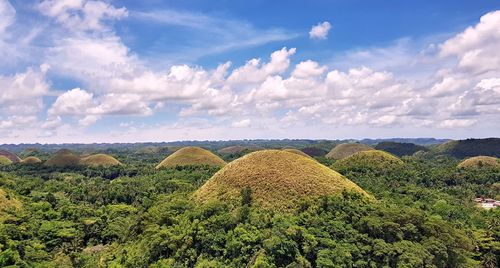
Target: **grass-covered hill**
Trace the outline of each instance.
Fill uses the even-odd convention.
[[[86,166],[99,167],[99,166],[106,167],[121,165],[121,164],[117,159],[112,156],[105,154],[95,154],[80,159],[80,165]]]
[[[22,159],[20,163],[23,164],[37,164],[42,162],[38,157],[32,156],[28,156],[30,157],[25,157],[27,158]]]
[[[500,168],[500,159],[499,159],[495,157],[485,156],[477,156],[469,158],[468,158],[459,163],[458,166],[459,168],[470,169],[491,168]]]
[[[428,151],[428,148],[424,147],[425,146],[416,145],[412,143],[408,143],[388,142],[381,142],[381,143],[376,144],[375,149],[385,151],[400,157],[405,156],[409,156],[419,151]]]
[[[80,161],[80,157],[75,154],[70,150],[66,149],[61,149],[53,156],[44,163],[44,165],[48,166],[57,167],[69,167],[78,166]]]
[[[370,150],[373,150],[373,148],[367,145],[359,143],[344,143],[336,146],[326,155],[326,158],[334,159],[336,160],[345,158],[354,154],[358,152]]]
[[[220,154],[239,154],[245,152],[251,152],[255,151],[262,150],[265,148],[258,146],[248,146],[234,145],[236,146],[231,146],[222,148],[216,151]]]
[[[332,194],[338,194],[345,190],[353,191],[369,197],[366,192],[354,183],[336,172],[310,158],[280,150],[263,150],[248,154],[228,164],[207,181],[195,194],[195,199],[202,203],[213,201],[238,202],[242,197],[242,191],[246,191],[253,203],[261,207],[279,209],[287,209],[296,205],[296,200]]]
[[[3,166],[12,164],[13,162],[8,158],[6,156],[0,155],[0,166]]]
[[[445,143],[439,145],[433,148],[433,153],[438,154],[442,154],[452,156],[458,158],[463,158],[475,156],[491,156],[499,158],[500,156],[500,138],[487,138],[483,139],[475,139],[457,140],[449,141]]]
[[[177,167],[178,166],[213,166],[222,167],[227,163],[222,159],[208,150],[198,147],[185,147],[178,150],[166,158],[159,164],[156,167],[156,169]]]
[[[282,150],[290,153],[292,153],[306,157],[310,158],[312,157],[308,155],[302,151],[297,149],[291,148],[287,148]]]
[[[0,156],[3,156],[9,159],[14,163],[16,163],[20,161],[21,159],[15,154],[11,152],[4,150],[0,150]]]
[[[370,150],[368,151],[362,151],[354,154],[350,156],[337,161],[333,164],[333,168],[340,171],[343,170],[362,170],[362,169],[378,171],[384,171],[403,166],[404,162],[397,157],[389,153],[383,151],[377,150]]]

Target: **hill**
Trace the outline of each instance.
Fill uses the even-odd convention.
[[[220,149],[217,152],[221,154],[236,154],[241,153],[246,151],[249,152],[265,149],[263,147],[257,146],[241,146],[237,145],[235,146],[231,146]]]
[[[326,156],[326,158],[336,159],[336,160],[345,158],[346,157],[350,156],[358,152],[364,151],[373,150],[373,148],[367,145],[358,143],[345,143],[335,146]]]
[[[345,158],[338,161],[333,164],[333,168],[336,170],[354,169],[358,170],[362,169],[366,169],[382,171],[387,170],[404,165],[404,162],[400,159],[386,152],[378,150],[371,150],[367,151],[362,151]]]
[[[16,163],[20,161],[21,159],[15,154],[5,150],[0,150],[0,156],[4,156],[12,161],[12,163]]]
[[[282,149],[282,150],[287,152],[296,154],[302,156],[310,158],[312,157],[308,155],[301,151],[297,149],[292,148],[288,148],[286,149]]]
[[[315,157],[322,157],[324,156],[329,152],[325,150],[320,148],[314,147],[304,147],[306,148],[302,148],[301,151],[310,156]]]
[[[388,142],[381,142],[375,146],[375,149],[385,151],[400,157],[409,155],[413,155],[415,153],[419,151],[429,151],[426,147],[418,145],[411,143]]]
[[[0,166],[2,166],[9,165],[13,163],[10,159],[2,155],[0,155]]]
[[[61,149],[51,158],[44,163],[44,165],[48,166],[61,167],[78,166],[80,161],[80,157],[76,155],[71,151],[67,149]]]
[[[477,157],[472,157],[464,160],[458,164],[459,169],[460,168],[468,169],[489,168],[500,168],[500,159],[494,157],[486,156],[475,156]]]
[[[178,150],[174,153],[166,158],[159,164],[156,167],[156,169],[173,167],[180,166],[197,166],[202,165],[217,166],[222,167],[227,163],[216,155],[209,151],[205,149],[198,147],[185,147]]]
[[[31,157],[28,157],[20,161],[22,162],[19,163],[24,164],[35,164],[43,162],[38,158],[33,156],[29,156]]]
[[[121,164],[118,160],[111,156],[106,154],[95,154],[83,158],[80,160],[80,164],[85,166],[100,167],[98,166],[107,167],[121,165]]]
[[[296,201],[302,198],[308,198],[339,193],[345,190],[351,190],[369,196],[364,190],[338,173],[312,159],[279,150],[263,150],[248,154],[228,164],[207,181],[194,195],[196,200],[203,203],[213,200],[234,202],[240,200],[242,189],[250,189],[252,202],[259,206],[267,208],[288,209],[294,207]]]
[[[475,156],[491,156],[499,158],[500,156],[500,138],[487,138],[485,139],[476,139],[456,140],[447,142],[439,145],[434,148],[433,152],[437,154],[443,154],[451,156],[458,158],[463,158]]]

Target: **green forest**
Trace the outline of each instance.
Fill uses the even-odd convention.
[[[0,167],[0,267],[284,267],[498,267],[500,263],[500,209],[481,209],[473,200],[479,196],[500,200],[500,171],[499,167],[481,166],[472,169],[456,167],[463,159],[444,154],[424,152],[402,157],[390,164],[343,162],[316,155],[313,160],[338,172],[367,192],[373,198],[367,198],[358,192],[343,190],[336,194],[304,197],[293,200],[293,208],[284,210],[262,205],[255,188],[243,187],[234,202],[219,200],[200,203],[192,195],[222,167],[211,165],[180,165],[173,167],[154,168],[171,151],[164,149],[132,153],[126,150],[106,151],[120,161],[120,165],[107,166],[55,165],[14,163]],[[227,163],[247,154],[250,150],[220,155]],[[26,154],[46,160],[55,152],[32,150]],[[318,145],[319,151],[327,149]]]

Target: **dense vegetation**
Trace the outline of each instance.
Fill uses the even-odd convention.
[[[154,166],[164,155],[132,155],[114,151],[114,155],[123,165],[106,168],[88,167],[63,167],[15,164],[1,167],[0,187],[4,193],[0,197],[0,267],[246,267],[497,267],[500,262],[500,209],[484,210],[477,208],[473,202],[474,197],[482,196],[500,199],[500,170],[487,168],[468,170],[457,168],[458,159],[443,157],[404,157],[404,165],[384,170],[365,167],[339,166],[338,171],[376,197],[377,201],[372,201],[350,192],[308,200],[299,201],[300,206],[296,210],[285,212],[261,209],[252,199],[252,189],[242,189],[237,206],[215,201],[200,206],[192,198],[192,194],[217,171],[217,167],[191,166],[155,170]],[[333,160],[322,158],[322,163],[333,166]]]

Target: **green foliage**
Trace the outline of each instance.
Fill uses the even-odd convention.
[[[338,195],[298,200],[298,209],[284,212],[263,209],[253,201],[253,188],[243,188],[240,193],[240,202],[233,206],[216,201],[200,206],[193,201],[192,194],[219,169],[206,166],[186,166],[155,171],[153,166],[137,164],[105,168],[79,167],[50,167],[14,164],[4,167],[0,175],[0,188],[4,189],[6,200],[17,200],[19,209],[4,212],[6,221],[0,225],[0,267],[263,267],[482,267],[497,267],[500,262],[500,209],[484,210],[474,207],[473,198],[480,195],[487,197],[500,195],[499,174],[496,170],[467,170],[456,168],[458,161],[450,158],[422,158],[404,157],[404,166],[381,171],[368,168],[346,167],[340,170],[342,174],[374,195],[378,200],[374,202],[345,191]],[[332,160],[322,159],[327,164]],[[121,160],[127,157],[118,155]]]

